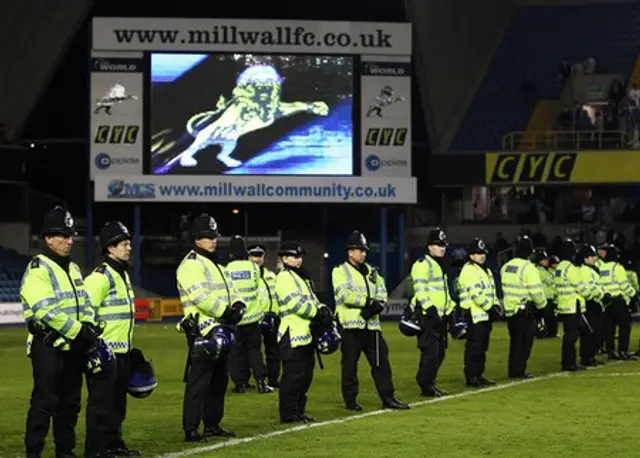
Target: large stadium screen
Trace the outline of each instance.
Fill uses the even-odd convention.
[[[220,174],[253,175],[318,175],[351,176],[354,172],[353,105],[354,60],[352,56],[225,54],[190,54],[154,53],[151,57],[151,112],[150,173],[155,174],[203,175]]]

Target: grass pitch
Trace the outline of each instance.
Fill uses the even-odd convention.
[[[277,394],[228,394],[223,427],[235,431],[239,439],[227,441],[213,440],[205,444],[184,444],[181,426],[182,377],[186,352],[183,337],[170,325],[141,325],[136,328],[135,343],[152,359],[159,381],[159,387],[150,398],[141,400],[129,399],[128,419],[125,424],[125,439],[130,447],[142,449],[144,456],[175,458],[182,456],[269,457],[319,457],[338,456],[361,457],[453,457],[470,456],[540,457],[551,456],[610,457],[639,456],[638,443],[640,362],[611,363],[601,368],[576,374],[560,374],[560,339],[536,341],[528,369],[540,378],[531,381],[513,383],[506,379],[508,337],[504,324],[494,326],[488,359],[487,377],[500,382],[496,388],[474,391],[465,388],[462,368],[463,342],[450,341],[446,359],[440,372],[439,386],[455,395],[434,402],[420,397],[415,375],[419,355],[414,340],[400,335],[395,323],[386,323],[385,328],[398,399],[415,404],[406,412],[381,411],[365,358],[360,363],[360,402],[364,408],[362,415],[344,411],[340,392],[339,353],[324,358],[325,371],[317,367],[307,410],[319,422],[312,426],[293,427],[278,424]],[[0,458],[24,457],[23,437],[24,426],[32,382],[30,364],[25,355],[25,332],[21,329],[0,329],[0,399],[3,405],[0,420]],[[78,426],[78,452],[82,450],[84,431],[84,408]],[[44,456],[53,456],[53,439],[49,437]],[[634,351],[638,341],[637,332],[632,341]]]

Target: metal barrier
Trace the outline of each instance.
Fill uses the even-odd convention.
[[[512,132],[504,136],[502,140],[502,151],[535,151],[595,149],[628,149],[630,144],[630,137],[624,131],[604,131],[520,131]]]

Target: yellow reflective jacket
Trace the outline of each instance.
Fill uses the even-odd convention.
[[[106,326],[101,336],[114,353],[126,353],[133,348],[132,340],[135,321],[135,312],[134,293],[129,274],[124,270],[122,275],[108,263],[117,261],[108,261],[97,267],[85,280],[85,286],[96,314],[96,321],[104,321]]]
[[[276,340],[281,341],[285,334],[289,333],[290,344],[292,348],[308,345],[312,343],[312,338],[310,326],[311,320],[317,313],[319,307],[323,306],[317,298],[310,284],[304,280],[294,271],[285,267],[276,275],[276,296],[279,306],[279,315],[281,319]]]
[[[628,279],[636,294],[637,295],[640,291],[640,285],[638,281],[638,277],[636,272],[633,270],[626,270]]]
[[[599,272],[596,267],[584,264],[580,266],[580,270],[584,283],[585,283],[586,293],[585,299],[587,300],[596,302],[600,304],[605,293],[601,284]]]
[[[588,290],[579,267],[576,267],[573,263],[563,259],[558,265],[555,271],[555,283],[558,296],[558,306],[557,311],[559,315],[567,315],[579,313],[584,313],[586,310],[586,305],[585,298],[588,294]]]
[[[241,297],[247,307],[241,321],[237,324],[241,326],[256,323],[264,316],[263,304],[261,302],[264,296],[263,288],[265,287],[261,280],[260,267],[252,261],[244,259],[239,259],[229,262],[226,268],[231,278],[234,287]]]
[[[210,332],[224,313],[235,301],[243,301],[237,292],[225,267],[192,250],[183,259],[177,270],[177,284],[183,308],[184,317],[192,314],[198,317],[200,330],[203,336]]]
[[[59,264],[44,254],[38,254],[28,265],[23,277],[20,292],[25,321],[35,320],[38,325],[53,329],[59,333],[61,337],[54,343],[54,347],[69,351],[68,341],[74,340],[80,331],[82,322],[94,323],[94,312],[84,285],[80,268],[73,262],[69,263],[68,271],[64,270]],[[33,336],[29,333],[27,341],[27,353],[29,353]]]
[[[463,267],[458,278],[458,286],[460,298],[460,307],[470,312],[474,324],[490,320],[488,313],[497,302],[495,286],[495,282],[491,271],[473,262],[469,261]]]
[[[554,274],[552,269],[541,266],[537,266],[538,271],[546,299],[550,302],[555,302],[557,295],[555,289]]]
[[[447,276],[443,271],[438,262],[429,255],[425,255],[425,257],[418,260],[413,264],[411,271],[410,278],[412,282],[413,297],[411,299],[412,304],[420,304],[423,314],[431,307],[435,307],[439,316],[442,317],[451,313],[455,305],[449,294]]]
[[[631,298],[636,294],[628,279],[626,271],[622,265],[614,261],[603,263],[600,269],[600,280],[605,292],[609,293],[613,297],[622,297],[628,306],[631,302]]]
[[[332,269],[332,282],[338,319],[343,329],[360,329],[381,330],[380,315],[375,315],[365,322],[360,313],[370,298],[383,302],[387,302],[387,292],[384,279],[373,267],[366,263],[359,269],[348,262],[344,262]]]
[[[278,315],[279,313],[279,306],[275,296],[276,280],[276,274],[270,270],[263,267],[261,270],[263,286],[261,293],[262,298],[261,299],[262,308],[265,313],[269,312]]]
[[[520,310],[526,310],[526,302],[533,301],[537,309],[541,309],[545,307],[547,302],[543,289],[541,280],[537,268],[529,260],[518,258],[513,258],[504,264],[501,269],[501,280],[503,292],[503,304],[506,317],[510,317],[516,314]]]

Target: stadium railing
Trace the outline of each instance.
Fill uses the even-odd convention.
[[[602,131],[519,131],[511,132],[504,136],[502,140],[502,151],[512,152],[521,151],[571,150],[588,149],[625,149],[631,144],[630,137],[624,131],[610,131],[604,130]]]

